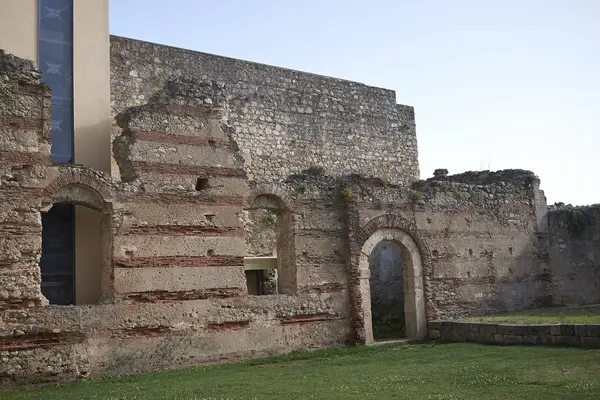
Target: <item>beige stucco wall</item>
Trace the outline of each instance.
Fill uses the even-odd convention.
[[[75,162],[98,170],[110,172],[110,81],[108,0],[95,0],[93,1],[75,1],[73,15],[74,20],[73,51],[74,75],[73,79],[74,91]]]
[[[74,21],[73,49],[74,77],[74,142],[75,162],[99,170],[109,172],[111,159],[110,146],[110,85],[108,0],[96,0],[92,1],[74,1],[73,17]],[[75,213],[76,248],[75,252],[76,268],[76,304],[96,303],[100,297],[101,261],[101,214],[96,211],[77,206]]]
[[[7,52],[23,58],[32,60],[38,62],[38,0],[0,0],[0,49],[4,49]]]

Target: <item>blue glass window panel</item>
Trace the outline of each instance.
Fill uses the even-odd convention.
[[[63,44],[54,42],[40,43],[39,50],[40,67],[43,73],[43,81],[52,87],[52,96],[53,100],[59,98],[63,100],[71,101],[73,95],[72,86],[73,73],[72,68],[72,48]]]
[[[52,100],[51,157],[55,162],[64,163],[73,162],[73,59],[73,0],[39,0],[39,62],[42,73],[42,81],[48,84],[52,89]]]
[[[73,142],[72,138],[73,126],[73,109],[71,104],[60,104],[60,101],[53,101],[51,109],[52,114],[51,129],[51,157],[55,162],[62,163],[68,163],[72,161],[73,150]]]
[[[67,44],[72,43],[73,31],[72,25],[73,17],[73,0],[40,0],[39,19],[39,36],[40,40],[60,42]]]

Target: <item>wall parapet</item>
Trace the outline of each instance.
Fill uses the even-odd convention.
[[[576,346],[586,348],[600,348],[600,324],[527,324],[505,323],[490,323],[466,321],[452,321],[443,320],[439,321],[429,321],[428,326],[428,335],[430,339],[446,342],[471,342],[505,344],[531,344]]]

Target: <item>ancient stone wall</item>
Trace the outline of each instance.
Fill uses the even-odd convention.
[[[419,178],[414,111],[412,107],[397,105],[394,92],[357,83],[170,47],[115,36],[111,38],[111,91],[113,117],[127,107],[145,104],[155,92],[160,91],[169,81],[182,77],[227,82],[226,94],[230,107],[226,115],[233,129],[233,136],[240,148],[245,161],[245,168],[250,180],[264,183],[282,181],[289,175],[313,167],[323,167],[329,175],[338,176],[353,173],[369,176],[386,177],[392,183],[409,183]],[[113,136],[120,134],[119,128],[115,126]]]
[[[567,304],[591,304],[600,303],[600,205],[581,207],[560,206],[551,209],[548,214],[549,230],[549,245],[550,267],[552,278],[553,302],[558,305]]]
[[[350,276],[350,300],[355,312],[355,322],[364,319],[365,286],[360,283],[365,278],[363,273],[355,269],[367,239],[380,230],[399,230],[408,234],[418,247],[423,274],[415,282],[412,295],[418,303],[420,297],[425,297],[427,319],[448,318],[533,307],[549,304],[551,293],[547,263],[547,250],[545,226],[540,204],[545,202],[543,194],[539,189],[539,180],[529,171],[509,170],[492,173],[486,171],[450,176],[442,175],[415,184],[413,189],[394,186],[381,180],[350,179],[339,192],[348,199],[348,217],[351,265]],[[409,295],[408,307],[418,308],[417,304],[412,304]],[[420,280],[424,285],[419,289]],[[360,335],[360,327],[355,327]]]
[[[50,89],[39,83],[39,73],[31,63],[0,53],[0,130],[0,199],[4,205],[0,215],[0,388],[27,383],[69,380],[86,377],[176,368],[207,362],[285,352],[293,349],[341,345],[351,339],[344,265],[331,259],[331,248],[314,246],[324,235],[312,227],[331,214],[327,206],[312,208],[312,197],[296,201],[282,189],[253,185],[249,191],[238,148],[223,117],[222,86],[190,80],[171,82],[147,104],[120,112],[118,122],[122,130],[114,142],[114,150],[122,175],[121,183],[114,183],[109,177],[81,166],[53,165],[49,158]],[[41,213],[57,202],[83,205],[103,213],[102,253],[103,261],[102,302],[96,306],[50,306],[40,291]],[[261,194],[280,200],[286,209],[281,211],[288,228],[285,242],[291,254],[281,259],[295,261],[281,266],[291,288],[288,294],[248,296],[244,274],[244,231],[240,213]],[[336,249],[338,259],[344,254]]]
[[[380,241],[392,240],[401,246],[406,336],[424,339],[430,320],[549,305],[557,289],[548,267],[548,228],[545,198],[533,173],[519,170],[473,172],[450,176],[441,169],[430,180],[413,182],[418,174],[413,110],[396,105],[392,92],[348,82],[113,37],[113,95],[116,123],[113,153],[120,175],[119,181],[81,166],[55,165],[50,160],[50,89],[39,83],[39,73],[31,63],[0,53],[0,199],[3,203],[0,222],[0,386],[184,367],[205,362],[283,352],[298,348],[321,347],[372,341],[369,259]],[[49,306],[40,289],[41,214],[58,202],[87,206],[102,213],[102,302],[93,306]],[[248,295],[243,256],[266,254],[275,246],[277,259],[277,295]],[[274,230],[249,236],[246,231],[270,213],[255,213],[258,208],[275,214]],[[597,242],[597,230],[588,226],[582,246]],[[559,214],[550,216],[552,231],[565,233]],[[584,265],[582,252],[576,250],[574,262]],[[560,276],[564,263],[554,268],[554,276]],[[572,257],[559,244],[559,256]],[[561,243],[553,232],[551,245]]]

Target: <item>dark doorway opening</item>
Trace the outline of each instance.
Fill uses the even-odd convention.
[[[382,240],[375,247],[369,257],[371,306],[373,333],[373,339],[378,340],[396,339],[405,337],[404,282],[403,247],[392,240]]]
[[[74,232],[74,206],[70,204],[56,204],[47,212],[42,214],[42,253],[40,261],[41,279],[41,287],[42,293],[48,300],[50,304],[61,305],[70,305],[75,303]]]

